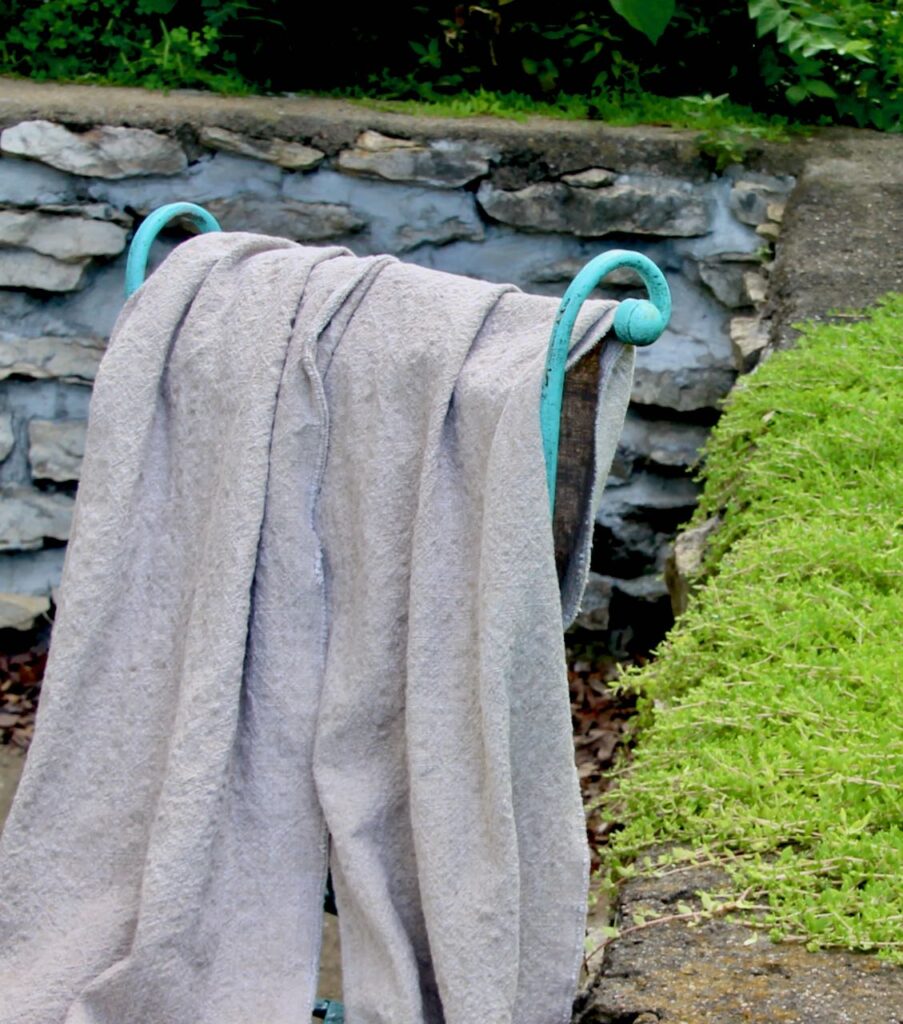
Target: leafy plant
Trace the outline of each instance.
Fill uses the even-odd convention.
[[[776,45],[764,50],[762,64],[766,83],[780,87],[791,105],[809,104],[816,109],[835,110],[859,124],[885,129],[899,129],[903,111],[903,18],[899,9],[892,5],[870,2],[835,3],[830,0],[749,0],[749,14],[755,21],[759,37],[773,38]]]
[[[155,88],[201,86],[227,91],[250,91],[250,86],[236,70],[234,54],[224,51],[222,28],[249,5],[238,1],[220,4],[205,0],[199,6],[201,17],[192,24],[168,24],[165,18],[177,11],[178,0],[138,0],[134,4],[121,0],[45,0],[39,3],[14,0],[0,8],[0,27],[8,27],[0,51],[4,68],[38,79],[48,78],[144,85]]]
[[[766,115],[791,116],[811,123],[844,122],[898,131],[903,115],[903,19],[897,6],[878,0],[727,0],[715,6],[705,0],[613,0],[600,4],[563,0],[553,7],[538,0],[492,0],[456,5],[428,0],[412,5],[395,0],[360,8],[351,24],[344,9],[322,8],[314,31],[304,6],[271,0],[0,0],[0,72],[52,79],[143,85],[158,88],[201,87],[227,92],[348,91],[391,99],[434,103],[466,92],[481,97],[516,94],[559,108],[564,95],[571,110],[585,102],[589,117],[646,103],[645,97],[729,96],[732,103]],[[724,164],[742,151],[743,140],[703,128],[702,144],[716,163]],[[731,38],[732,46],[716,45],[721,38]]]
[[[675,0],[610,0],[612,8],[626,20],[632,27],[641,32],[655,44],[666,28],[675,11]]]
[[[770,124],[757,124],[746,121],[735,112],[733,117],[728,113],[729,99],[727,93],[716,97],[707,94],[699,97],[681,97],[687,116],[702,129],[697,139],[700,152],[711,160],[714,171],[721,172],[729,166],[742,163],[747,156],[751,145],[762,139],[786,140],[789,130],[785,122],[776,119]]]
[[[805,132],[805,127],[778,116],[764,116],[719,97],[665,97],[639,92],[600,92],[590,98],[577,94],[560,92],[540,101],[520,92],[500,92],[479,89],[474,92],[441,93],[407,80],[381,80],[380,97],[362,89],[338,90],[331,93],[380,110],[448,117],[495,116],[518,120],[533,116],[567,119],[599,119],[613,125],[655,124],[697,129],[700,149],[720,169],[743,158],[751,144],[760,139],[783,141],[791,135]],[[418,90],[418,99],[396,99],[397,95],[410,95],[412,89]],[[385,97],[390,89],[394,98]]]

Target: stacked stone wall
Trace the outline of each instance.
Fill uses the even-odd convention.
[[[761,322],[773,249],[794,176],[760,167],[711,174],[686,137],[650,129],[645,133],[557,126],[544,131],[457,122],[427,122],[318,103],[314,111],[287,118],[275,99],[269,117],[258,99],[243,118],[221,118],[215,103],[198,109],[175,96],[158,114],[129,118],[127,104],[102,123],[93,98],[80,116],[77,101],[22,117],[0,101],[0,515],[0,626],[23,628],[48,609],[58,582],[80,466],[91,383],[121,304],[126,245],[143,216],[164,203],[187,199],[205,205],[227,229],[263,232],[313,244],[343,244],[360,255],[386,251],[420,265],[559,296],[584,262],[608,248],[635,248],[655,260],[668,277],[675,301],[671,327],[654,346],[640,351],[630,412],[599,515],[592,578],[581,624],[606,632],[614,650],[622,652],[663,631],[670,613],[661,573],[675,530],[691,513],[698,496],[692,467],[737,373],[752,369],[768,338]],[[615,275],[603,292],[618,298],[640,294],[630,274]],[[156,245],[156,262],[184,236],[175,232]]]

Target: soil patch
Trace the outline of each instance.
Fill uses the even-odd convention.
[[[810,953],[800,944],[772,943],[765,931],[716,917],[706,917],[696,891],[730,890],[729,880],[718,868],[696,867],[672,869],[659,877],[632,880],[623,889],[620,905],[622,937],[607,945],[602,966],[578,1001],[573,1024],[839,1024],[903,1024],[903,971],[868,955],[843,952]]]

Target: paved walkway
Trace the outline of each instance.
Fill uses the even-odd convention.
[[[606,952],[604,968],[579,1003],[573,1024],[903,1024],[903,969],[882,963],[875,956],[841,952],[808,953],[800,944],[773,944],[764,932],[716,918],[689,928],[685,921],[646,925],[612,944]],[[676,914],[678,902],[698,911],[700,906],[694,895],[698,889],[716,891],[728,881],[718,870],[696,868],[671,872],[664,878],[629,882],[621,898],[622,929],[633,925],[633,912],[641,906],[658,917]]]
[[[804,318],[824,319],[832,310],[862,308],[889,291],[903,291],[903,136],[851,132],[839,138],[836,148],[818,141],[811,159],[807,161],[787,205],[768,300],[773,320],[773,338],[783,344],[793,338],[792,324]]]

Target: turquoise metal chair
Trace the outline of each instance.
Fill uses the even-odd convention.
[[[540,422],[546,466],[550,508],[554,512],[561,416],[566,364],[572,331],[583,302],[607,275],[616,269],[629,268],[637,272],[647,289],[649,299],[626,299],[619,304],[614,319],[614,332],[620,341],[637,346],[646,346],[657,340],[668,324],[671,313],[671,294],[663,274],[651,260],[637,252],[616,249],[600,255],[588,262],[574,278],[565,293],[557,314],[549,346],[541,395]],[[215,218],[202,207],[192,203],[182,202],[166,205],[156,210],[145,219],[134,236],[128,255],[125,279],[125,296],[130,296],[144,281],[151,244],[165,225],[176,218],[188,219],[202,233],[222,230]]]
[[[630,268],[638,273],[648,291],[649,299],[625,299],[616,310],[613,327],[615,335],[620,341],[637,346],[646,346],[657,340],[667,326],[671,312],[671,294],[663,274],[653,262],[641,254],[627,250],[612,250],[589,261],[572,280],[561,302],[551,335],[541,393],[540,424],[545,460],[550,510],[554,515],[561,417],[567,357],[573,328],[583,303],[600,282],[615,269]],[[151,245],[165,225],[177,218],[187,219],[201,232],[221,231],[220,223],[206,210],[196,204],[181,202],[166,205],[156,210],[145,219],[134,236],[128,254],[125,279],[125,292],[128,297],[144,282]],[[313,1016],[329,1024],[344,1024],[344,1009],[340,1002],[324,1000],[314,1004]],[[327,890],[326,909],[336,913],[332,894]]]

